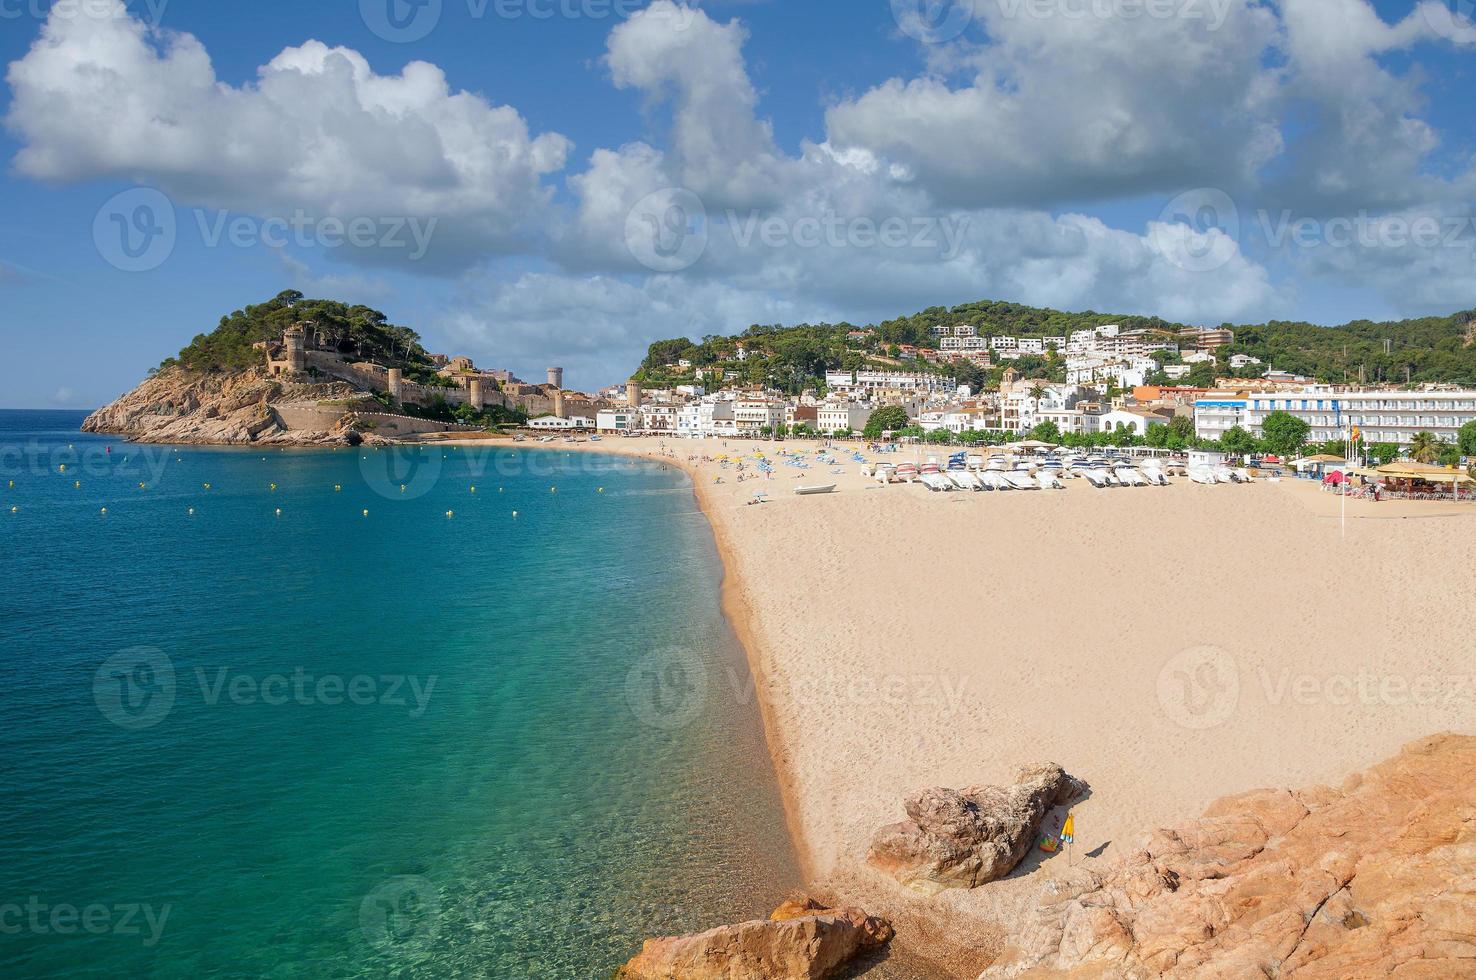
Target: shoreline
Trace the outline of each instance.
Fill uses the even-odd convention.
[[[712,534],[723,573],[720,595],[720,609],[745,654],[760,716],[760,722],[780,794],[786,824],[805,887],[812,887],[815,880],[814,854],[800,820],[797,781],[789,763],[789,757],[774,706],[766,692],[768,673],[764,667],[761,635],[754,625],[754,614],[744,593],[741,577],[735,568],[738,553],[727,532],[713,517],[713,502],[702,492],[696,473],[679,466],[692,482],[694,496]]]
[[[794,497],[790,473],[780,465],[771,479],[739,485],[708,456],[775,456],[775,442],[673,438],[541,443],[493,439],[442,439],[405,445],[560,451],[660,462],[686,474],[721,561],[720,609],[745,654],[792,847],[805,885],[895,919],[902,957],[951,957],[950,938],[986,957],[1000,949],[995,925],[1021,922],[1062,865],[1033,854],[1010,879],[925,900],[905,892],[863,862],[869,833],[900,816],[902,796],[922,787],[1004,782],[1017,764],[1053,760],[1093,784],[1093,796],[1077,806],[1078,866],[1097,870],[1132,848],[1135,835],[1193,820],[1214,800],[1263,787],[1331,785],[1393,754],[1406,742],[1443,730],[1476,733],[1476,685],[1456,705],[1338,705],[1327,687],[1307,706],[1277,677],[1339,678],[1368,668],[1394,679],[1463,674],[1454,603],[1476,585],[1476,572],[1455,561],[1476,543],[1476,503],[1346,501],[1347,527],[1339,531],[1343,501],[1308,481],[1205,487],[1179,479],[1169,488],[1096,490],[1075,479],[1066,491],[936,495],[918,487],[880,487],[861,477],[848,460],[843,475],[795,472],[796,481],[840,483],[838,494]],[[1208,647],[1232,657],[1240,678],[1239,703],[1227,718],[1201,728],[1175,715],[1154,685],[1180,657]],[[927,702],[890,704],[875,694],[836,697],[843,684],[921,675],[968,680],[965,699],[945,716]],[[1414,641],[1421,654],[1389,649],[1395,637]],[[764,506],[744,506],[759,488],[771,494]],[[813,451],[821,442],[790,440],[787,447]]]

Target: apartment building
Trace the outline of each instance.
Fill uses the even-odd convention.
[[[1309,440],[1324,441],[1340,438],[1350,426],[1358,426],[1362,438],[1370,442],[1387,442],[1407,445],[1417,432],[1428,431],[1444,442],[1455,442],[1462,425],[1476,420],[1476,389],[1420,391],[1364,390],[1338,390],[1330,386],[1312,386],[1299,391],[1249,395],[1245,427],[1259,435],[1262,422],[1273,411],[1287,412],[1307,422],[1311,428]]]

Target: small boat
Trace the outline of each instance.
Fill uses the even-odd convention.
[[[1064,489],[1064,485],[1061,481],[1058,475],[1054,472],[1043,469],[1037,473],[1035,477],[1041,489]]]
[[[1163,470],[1152,464],[1146,464],[1140,468],[1140,472],[1150,485],[1164,486],[1169,485],[1169,481]]]
[[[836,484],[828,484],[824,485],[798,486],[793,488],[795,494],[800,495],[809,495],[822,494],[834,492],[836,488]]]
[[[1096,488],[1106,488],[1112,485],[1108,477],[1107,471],[1103,468],[1088,466],[1083,466],[1076,471]]]
[[[1253,478],[1247,469],[1242,467],[1232,469],[1232,474],[1236,477],[1239,482],[1245,483],[1249,483],[1253,482]]]
[[[1040,489],[1040,485],[1032,474],[1023,470],[1013,470],[999,475],[1015,489],[1028,490]]]
[[[879,484],[886,485],[894,481],[897,467],[889,463],[879,463],[875,465],[872,476]]]
[[[1223,465],[1213,467],[1213,471],[1216,481],[1220,483],[1236,483],[1241,482],[1234,472],[1230,467]]]
[[[973,474],[965,470],[949,469],[945,475],[958,489],[973,491],[982,490],[983,486]]]
[[[914,482],[918,479],[919,472],[917,464],[909,462],[904,462],[896,465],[895,470],[895,476],[903,482],[909,484]]]
[[[1192,482],[1208,485],[1212,485],[1218,482],[1217,476],[1213,468],[1206,466],[1193,466],[1188,468],[1188,477]]]
[[[1113,474],[1123,486],[1141,487],[1149,485],[1147,480],[1134,466],[1118,464],[1113,470]]]
[[[919,480],[932,491],[945,491],[953,489],[953,484],[942,474],[941,469],[936,460],[931,459],[921,465],[920,470]]]

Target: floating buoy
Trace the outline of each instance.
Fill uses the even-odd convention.
[[[275,491],[277,489],[277,485],[275,483],[271,483],[270,485],[270,489],[271,491]]]
[[[368,509],[364,509],[362,512],[362,516],[367,517],[369,513]]]
[[[342,488],[340,484],[335,484],[334,487],[335,492],[341,492]]]
[[[74,488],[80,488],[80,481],[74,481]]]
[[[188,514],[189,516],[193,516],[196,510],[192,507],[188,509]]]
[[[59,472],[65,472],[66,470],[66,465],[64,464],[60,464],[59,468]]]
[[[14,514],[14,513],[18,513],[18,508],[17,506],[13,506],[10,508],[10,512]]]
[[[454,511],[449,510],[445,513],[447,518],[452,518],[454,515]]]
[[[406,492],[406,486],[405,484],[401,484],[399,489],[400,489],[401,494],[402,493]]]
[[[517,511],[513,511],[511,516],[515,519],[519,516]]]
[[[146,484],[142,482],[141,481],[138,485],[140,489],[146,489]]]
[[[475,492],[476,494],[476,489],[475,485],[474,485],[470,487],[470,492],[474,494]]]
[[[12,488],[14,487],[14,480],[10,480],[9,483],[9,487]]]
[[[602,494],[604,493],[604,489],[603,487],[599,487],[598,489],[597,487],[597,493]]]
[[[558,487],[554,486],[550,488],[550,492],[552,493],[556,493],[557,492],[557,488]]]
[[[498,491],[499,493],[503,493],[504,492],[504,488],[503,487],[499,487]]]
[[[211,484],[209,483],[205,483],[202,485],[204,490],[211,490]]]
[[[104,515],[107,514],[107,508],[103,506],[100,510],[100,513]]]
[[[276,516],[280,517],[283,511],[279,508],[277,508],[275,512]]]

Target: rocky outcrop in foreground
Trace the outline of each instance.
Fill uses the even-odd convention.
[[[1046,885],[1037,920],[984,976],[1153,977],[1255,977],[1342,978],[1388,976],[1432,979],[1476,976],[1476,737],[1446,734],[1410,743],[1399,755],[1334,788],[1257,791],[1218,801],[1189,826],[1156,831],[1109,872],[1095,873],[1079,867]]]
[[[778,907],[768,920],[756,920],[717,928],[689,936],[647,940],[641,951],[616,973],[616,980],[821,980],[832,975],[864,949],[881,945],[892,938],[891,924],[855,908],[829,909],[803,896]]]
[[[1071,801],[1085,792],[1087,786],[1051,763],[1021,768],[1012,786],[974,786],[961,790],[935,787],[921,790],[903,801],[908,820],[882,827],[875,835],[867,856],[868,862],[916,892],[929,895],[948,888],[973,888],[1008,875],[1023,858],[1034,841],[1042,819],[1051,808]]]
[[[195,373],[167,367],[115,401],[91,414],[83,423],[83,431],[120,434],[136,441],[163,443],[218,444],[335,444],[356,439],[349,435],[349,412],[356,407],[378,408],[364,393],[344,382],[312,383],[274,379],[259,368],[235,373]],[[322,413],[325,420],[321,429],[289,431],[276,407],[291,405],[318,406],[324,403],[341,407]]]

